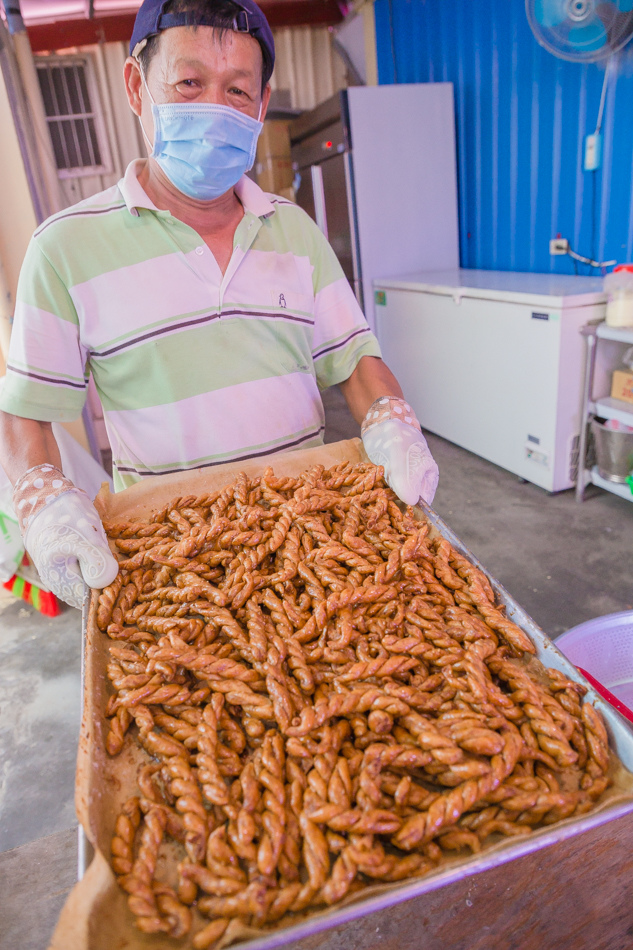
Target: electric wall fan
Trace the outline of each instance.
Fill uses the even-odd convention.
[[[526,0],[526,11],[530,26],[539,44],[558,57],[575,62],[595,62],[608,57],[623,47],[633,37],[633,0]]]
[[[626,45],[633,36],[633,0],[525,0],[527,17],[532,31],[539,44],[557,57],[576,63],[589,63],[607,60],[595,133],[585,136],[584,170],[595,173],[601,164],[602,141],[601,130],[607,88],[616,53]],[[617,261],[595,261],[592,249],[592,258],[583,257],[571,249],[568,240],[555,240],[550,242],[550,254],[568,254],[575,260],[595,268],[602,268],[613,265]]]

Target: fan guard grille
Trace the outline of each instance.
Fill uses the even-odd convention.
[[[531,29],[539,44],[557,57],[574,62],[594,62],[606,58],[627,44],[633,35],[633,0],[526,0],[526,12]]]

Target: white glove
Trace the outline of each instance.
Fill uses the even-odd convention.
[[[383,397],[374,403],[368,412],[362,428],[362,440],[368,457],[374,464],[383,466],[387,483],[405,504],[416,505],[421,497],[429,506],[433,500],[439,480],[439,471],[413,412],[408,404],[395,397]]]
[[[70,605],[79,608],[83,605],[84,581],[89,587],[102,588],[113,582],[118,572],[118,565],[110,550],[98,513],[85,494],[76,489],[55,497],[31,519],[24,537],[25,546],[44,584],[57,596]]]
[[[44,464],[29,470],[16,483],[13,496],[14,507],[19,520],[25,547],[33,562],[44,585],[55,595],[74,607],[82,607],[84,582],[91,587],[101,588],[111,583],[118,573],[118,563],[111,554],[99,515],[86,494],[78,489],[55,466]]]

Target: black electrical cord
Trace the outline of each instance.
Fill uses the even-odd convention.
[[[389,14],[389,21],[390,37],[391,51],[393,63],[394,83],[398,83],[398,76],[395,37],[394,19],[393,0],[388,0]]]
[[[591,173],[592,177],[592,188],[591,211],[591,240],[590,244],[591,250],[591,257],[594,262],[597,258],[596,253],[597,212],[597,170],[593,170]]]

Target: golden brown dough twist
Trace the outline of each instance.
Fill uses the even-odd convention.
[[[157,904],[153,883],[159,849],[163,839],[166,821],[165,813],[159,808],[153,808],[148,812],[143,821],[139,851],[130,872],[119,878],[119,883],[128,894],[128,906],[137,919],[136,926],[145,933],[170,932],[171,925],[161,914]]]
[[[202,715],[202,721],[198,724],[196,732],[197,736],[198,755],[197,759],[198,777],[202,790],[207,801],[215,805],[224,805],[228,803],[229,799],[228,789],[219,769],[217,759],[218,735],[218,721],[224,705],[224,697],[220,694],[216,693],[204,708]]]
[[[175,801],[175,806],[178,812],[182,815],[185,828],[185,848],[192,861],[199,861],[204,857],[208,830],[208,816],[202,800],[200,788],[192,772],[191,766],[186,758],[182,756],[171,756],[166,760],[162,770],[171,795]]]
[[[97,625],[100,630],[105,631],[112,617],[112,611],[123,582],[123,576],[119,573],[113,582],[109,586],[102,590],[99,596],[96,619]]]
[[[222,937],[229,923],[229,919],[221,917],[212,921],[194,935],[192,942],[195,950],[207,950]]]
[[[286,814],[286,796],[284,782],[285,753],[283,740],[279,734],[272,730],[266,733],[256,767],[257,780],[264,790],[262,796],[264,808],[261,819],[264,830],[257,849],[257,865],[261,874],[268,877],[273,875],[280,858],[284,841]]]
[[[134,859],[133,850],[135,835],[140,823],[141,815],[138,796],[133,796],[124,805],[122,811],[116,820],[115,831],[111,846],[113,858],[113,869],[119,875],[129,874],[132,870]]]
[[[110,721],[110,726],[106,741],[106,748],[110,756],[117,756],[122,750],[127,730],[132,720],[131,715],[126,707],[120,707],[117,711],[115,715]]]

